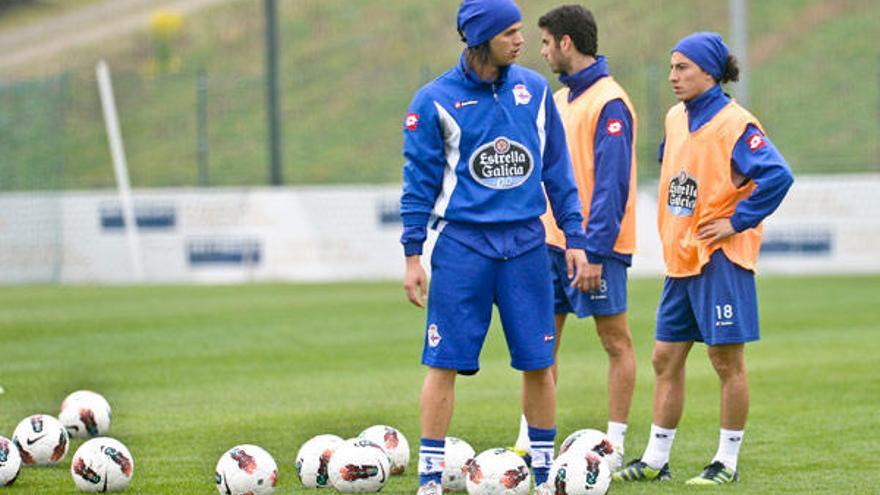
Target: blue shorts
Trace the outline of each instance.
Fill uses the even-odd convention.
[[[584,292],[574,287],[570,287],[571,280],[567,274],[567,268],[564,251],[554,247],[549,247],[554,293],[554,314],[574,313],[580,318],[591,316],[606,316],[618,314],[627,310],[627,267],[625,263],[612,258],[604,258],[600,289],[588,292]]]
[[[553,352],[555,333],[552,309],[553,294],[546,248],[542,245],[516,257],[505,260],[490,258],[477,252],[446,235],[441,234],[436,243],[431,258],[432,274],[429,292],[426,329],[422,358],[422,363],[431,367],[464,371],[475,371],[479,369],[479,357],[491,320],[493,303],[497,305],[511,358],[511,367],[520,370],[545,369],[554,363]]]
[[[721,250],[717,250],[703,268],[700,275],[680,278],[666,278],[657,314],[656,339],[665,342],[702,341],[710,345],[743,343],[760,339],[755,278],[753,272],[742,268],[728,260]]]

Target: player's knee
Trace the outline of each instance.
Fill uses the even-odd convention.
[[[675,354],[655,347],[651,360],[656,376],[661,377],[670,376],[679,372],[680,372],[681,365],[676,358]]]
[[[723,381],[740,378],[746,375],[745,363],[738,359],[728,359],[716,357],[711,360],[713,367],[718,375]]]
[[[632,340],[628,330],[624,328],[622,331],[600,333],[600,339],[605,350],[609,357],[613,359],[618,358],[623,358],[633,354]]]

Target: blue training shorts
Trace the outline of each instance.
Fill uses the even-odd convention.
[[[627,308],[627,265],[620,260],[604,257],[600,288],[586,293],[570,285],[571,281],[567,274],[567,268],[564,250],[550,246],[548,249],[551,261],[552,278],[554,290],[554,314],[574,313],[580,318],[591,316],[608,316],[625,312]]]
[[[760,339],[755,278],[753,272],[742,268],[727,259],[720,249],[712,254],[709,262],[704,266],[700,275],[680,278],[666,278],[657,314],[656,339],[665,342],[702,341],[710,345],[743,343]]]
[[[464,371],[475,371],[479,369],[479,357],[491,320],[493,303],[497,305],[511,358],[511,366],[519,371],[542,369],[552,365],[555,334],[553,315],[553,299],[547,250],[543,245],[508,260],[490,258],[445,235],[440,234],[436,243],[431,258],[432,274],[429,292],[426,329],[422,358],[422,363],[431,367]]]

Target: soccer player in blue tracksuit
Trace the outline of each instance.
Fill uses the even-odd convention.
[[[545,482],[552,458],[555,435],[555,388],[551,372],[554,342],[553,295],[543,224],[540,219],[549,197],[557,224],[567,237],[566,255],[573,286],[586,290],[586,239],[583,232],[581,210],[562,125],[547,82],[535,72],[513,64],[524,45],[520,10],[512,0],[464,0],[458,12],[458,29],[467,45],[458,65],[418,91],[404,120],[404,163],[401,208],[404,230],[401,240],[406,256],[405,290],[410,301],[421,308],[427,282],[420,258],[428,224],[440,233],[431,257],[432,270],[422,362],[428,367],[420,398],[421,438],[419,462],[420,495],[439,495],[445,439],[452,414],[456,373],[473,374],[479,369],[478,357],[491,319],[493,302],[498,307],[511,356],[511,366],[523,372],[523,408],[528,421],[536,486]]]

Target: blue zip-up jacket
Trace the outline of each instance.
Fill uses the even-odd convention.
[[[730,222],[735,231],[740,232],[757,226],[768,216],[774,212],[781,203],[794,181],[793,175],[789,166],[770,139],[755,126],[750,124],[739,138],[734,148],[731,161],[734,168],[742,175],[755,182],[756,188],[747,199],[738,203]],[[688,114],[689,130],[693,133],[709,121],[730,102],[730,97],[724,93],[720,83],[701,95],[684,103]],[[750,141],[757,134],[762,137],[760,146],[752,146]],[[665,136],[659,148],[659,160],[662,160],[665,143]]]
[[[632,116],[622,100],[617,99],[607,103],[601,112],[594,136],[583,136],[583,139],[594,139],[594,184],[589,217],[586,225],[587,255],[591,263],[601,263],[603,258],[608,257],[624,262],[627,266],[631,266],[632,256],[614,251],[629,194],[633,135],[633,127]],[[560,76],[559,80],[569,88],[568,100],[572,101],[582,94],[601,78],[610,76],[605,56],[598,56],[593,64],[574,74]],[[608,119],[617,119],[624,126],[620,135],[609,136],[607,130]]]
[[[419,90],[413,99],[404,122],[402,217],[404,229],[401,239],[406,255],[421,254],[429,219],[443,233],[490,257],[505,258],[516,256],[544,243],[544,230],[539,218],[549,197],[559,227],[565,234],[569,248],[585,248],[586,240],[581,226],[582,217],[563,128],[547,82],[537,73],[517,65],[502,68],[497,81],[481,81],[468,67],[463,52],[458,65]]]

